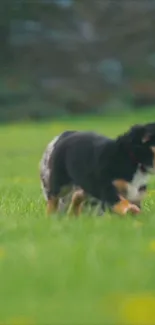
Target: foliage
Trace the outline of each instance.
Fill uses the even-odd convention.
[[[0,69],[1,75],[0,84],[5,84],[6,79],[15,81],[14,85],[7,84],[8,100],[7,93],[0,95],[0,119],[4,121],[4,115],[7,120],[14,114],[18,119],[37,115],[41,117],[52,115],[56,107],[60,114],[62,106],[66,107],[66,113],[81,113],[87,111],[98,110],[98,107],[104,107],[111,97],[122,99],[124,92],[128,92],[133,104],[141,106],[145,104],[155,104],[155,91],[151,95],[147,87],[148,80],[154,80],[155,58],[154,33],[155,27],[154,20],[155,8],[154,1],[137,1],[133,3],[127,0],[122,1],[105,0],[107,1],[89,0],[89,7],[86,0],[43,0],[30,1],[26,0],[0,0],[0,37],[1,41],[0,62]],[[20,84],[27,84],[31,89],[30,93],[34,100],[29,101],[30,94],[27,94],[27,105],[25,105],[25,98],[19,92]],[[37,114],[29,111],[35,99],[38,104]],[[12,110],[9,115],[3,111],[9,106],[10,97],[13,105]],[[145,85],[145,92],[140,89],[137,95],[137,89],[142,81]],[[15,110],[14,106],[20,102],[24,110]],[[85,100],[77,99],[77,93],[83,92]],[[42,112],[46,104],[51,106],[51,110],[45,108],[45,113]],[[67,84],[67,103],[65,93]],[[12,89],[15,96],[11,97]],[[2,105],[4,100],[7,105]],[[40,109],[42,102],[44,106]],[[133,85],[136,80],[136,85]]]

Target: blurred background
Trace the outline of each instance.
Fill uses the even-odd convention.
[[[155,40],[154,36],[155,30],[155,0],[49,0],[0,0],[0,42],[1,46],[0,55],[0,121],[21,120],[39,120],[57,116],[89,114],[103,114],[109,112],[118,112],[126,110],[138,110],[155,105]]]
[[[114,138],[128,129],[132,124],[155,121],[155,0],[0,0],[0,220],[0,280],[0,325],[41,325],[45,324],[60,325],[64,324],[71,325],[113,325],[155,325],[155,178],[151,177],[146,198],[143,203],[142,212],[136,219],[131,217],[123,221],[107,212],[104,218],[95,217],[97,211],[88,211],[83,219],[57,218],[46,219],[46,205],[40,188],[39,163],[45,148],[51,139],[65,130],[93,130]]]

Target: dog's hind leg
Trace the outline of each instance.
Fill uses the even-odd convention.
[[[54,196],[50,194],[49,195],[48,186],[48,178],[46,181],[42,176],[41,181],[41,185],[45,199],[47,203],[47,215],[49,215],[57,211],[59,203],[59,198],[58,196]]]
[[[69,185],[67,186],[60,186],[59,191],[58,189],[55,191],[50,188],[50,193],[48,194],[47,207],[47,214],[49,215],[54,213],[58,211],[59,210],[60,212],[59,208],[64,208],[65,203],[63,201],[64,195],[68,193],[70,191],[70,187]]]
[[[81,213],[83,204],[86,196],[85,192],[81,189],[78,190],[73,193],[73,195],[71,201],[71,203],[68,210],[67,214],[71,216],[72,215],[80,216],[78,215]]]
[[[59,202],[59,198],[57,197],[52,197],[48,199],[47,204],[47,215],[49,215],[55,213],[57,211]]]

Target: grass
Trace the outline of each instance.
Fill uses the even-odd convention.
[[[155,178],[150,179],[149,192],[143,206],[143,213],[136,219],[129,216],[125,220],[106,214],[104,218],[91,215],[84,215],[77,220],[73,219],[55,217],[49,220],[45,219],[45,205],[40,188],[38,164],[45,146],[51,138],[66,129],[92,129],[113,136],[123,131],[133,123],[151,121],[155,118],[153,111],[149,111],[139,115],[130,114],[117,118],[86,118],[73,120],[69,119],[39,124],[25,124],[0,126],[0,150],[1,154],[0,183],[0,324],[7,325],[49,324],[54,325],[84,325],[88,324],[97,325],[101,324],[110,325],[116,324],[131,325],[155,324],[155,211]]]

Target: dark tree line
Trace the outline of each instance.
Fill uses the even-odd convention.
[[[109,98],[111,92],[117,95],[128,91],[135,92],[141,87],[134,84],[139,80],[147,80],[154,82],[155,62],[155,41],[154,37],[155,29],[155,0],[86,0],[50,0],[0,0],[0,42],[1,46],[0,59],[1,76],[7,76],[17,80],[31,84],[32,93],[28,95],[38,100],[57,103],[59,97],[59,106],[63,105],[63,101],[67,101],[66,107],[76,107],[78,111],[77,97],[83,103],[82,108],[100,105]],[[120,65],[122,70],[118,72]],[[13,81],[13,86],[17,83]]]

